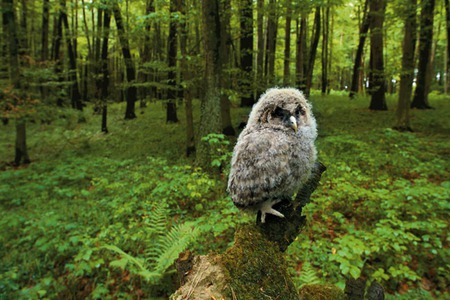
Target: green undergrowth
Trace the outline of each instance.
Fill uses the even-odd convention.
[[[238,211],[225,194],[227,162],[234,140],[227,141],[220,136],[211,136],[205,139],[217,149],[212,167],[222,171],[221,176],[211,176],[192,165],[191,159],[184,156],[184,111],[179,107],[180,124],[165,124],[164,105],[151,102],[147,107],[137,111],[138,119],[123,121],[124,104],[112,104],[109,109],[109,134],[100,133],[100,116],[93,115],[90,106],[84,112],[87,123],[78,123],[79,113],[63,109],[52,112],[50,122],[42,122],[43,115],[37,115],[28,121],[28,143],[32,164],[15,169],[8,163],[13,160],[14,121],[0,129],[0,298],[13,299],[110,299],[165,298],[174,291],[178,283],[172,264],[180,252],[188,248],[197,253],[222,252],[232,244],[235,226],[254,218]],[[389,112],[372,112],[367,110],[368,98],[358,98],[352,101],[341,95],[322,96],[313,94],[312,100],[319,127],[319,158],[328,168],[304,213],[308,219],[308,226],[287,251],[288,269],[297,288],[311,284],[334,284],[342,288],[347,277],[359,277],[378,281],[392,297],[400,299],[446,299],[450,280],[448,221],[449,209],[450,103],[447,97],[433,95],[430,100],[434,110],[412,111],[413,133],[400,133],[393,130],[395,97],[388,97]],[[247,113],[248,109],[233,108],[233,122],[237,125]]]

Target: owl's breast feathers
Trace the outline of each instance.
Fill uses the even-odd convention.
[[[260,128],[253,130],[244,130],[239,138],[234,150],[228,184],[228,190],[236,206],[245,207],[256,205],[266,200],[288,198],[292,197],[295,192],[308,178],[315,159],[314,139],[306,139],[298,134],[290,134],[271,128]]]

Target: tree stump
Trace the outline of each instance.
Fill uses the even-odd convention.
[[[325,291],[317,293],[319,297],[312,297],[309,291],[302,292],[302,297],[292,282],[283,253],[299,234],[306,223],[306,217],[301,215],[303,207],[309,202],[311,194],[317,187],[322,174],[326,168],[320,163],[316,163],[309,180],[297,195],[294,201],[281,201],[274,208],[284,214],[285,218],[268,215],[265,223],[260,223],[260,212],[257,217],[255,224],[249,224],[236,229],[234,245],[222,254],[218,255],[213,254],[184,259],[192,268],[186,272],[186,266],[181,263],[178,264],[178,269],[182,285],[170,298],[176,300],[194,299],[198,300],[207,299],[281,299],[285,300],[296,299],[343,299],[343,291],[333,286],[327,286]]]

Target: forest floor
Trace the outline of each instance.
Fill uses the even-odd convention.
[[[123,121],[124,103],[109,105],[108,135],[100,132],[100,116],[92,114],[92,107],[87,106],[83,115],[88,122],[78,124],[79,114],[71,110],[61,109],[45,114],[37,114],[27,123],[29,152],[32,164],[13,168],[15,128],[13,119],[0,130],[0,299],[107,298],[146,298],[165,299],[177,286],[170,264],[186,246],[197,253],[220,252],[231,244],[235,226],[251,220],[250,216],[240,213],[227,198],[225,191],[228,161],[223,163],[221,176],[211,176],[192,166],[192,160],[185,157],[184,109],[180,104],[178,112],[179,124],[165,124],[165,106],[159,102],[137,110],[138,119]],[[319,158],[328,168],[319,187],[305,210],[309,225],[288,250],[287,257],[295,283],[299,286],[308,283],[332,283],[342,288],[346,277],[362,277],[379,281],[393,299],[449,299],[450,270],[449,225],[448,217],[450,210],[450,98],[433,94],[429,100],[435,110],[411,111],[411,124],[414,132],[402,133],[394,131],[396,96],[388,97],[389,111],[375,112],[368,110],[369,99],[363,97],[350,101],[342,95],[321,96],[313,94],[311,99],[318,124],[319,136],[317,143]],[[232,112],[236,127],[245,117],[250,109],[234,108]],[[186,234],[186,228],[194,228],[191,239],[176,244],[176,234]],[[223,144],[231,152],[235,139]],[[162,261],[170,262],[162,268]],[[158,232],[162,227],[167,233]]]

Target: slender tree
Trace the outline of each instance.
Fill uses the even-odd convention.
[[[422,10],[420,16],[419,54],[418,71],[416,81],[416,88],[414,94],[413,100],[411,104],[411,108],[424,109],[428,109],[432,108],[429,104],[426,84],[427,86],[427,76],[429,76],[428,70],[431,58],[431,54],[433,38],[433,24],[434,14],[435,0],[422,0]]]
[[[322,33],[322,72],[321,77],[322,81],[321,88],[321,92],[323,95],[327,92],[328,82],[328,65],[329,55],[329,36],[330,14],[330,7],[328,3],[325,8],[323,6],[323,15],[322,22],[323,26]]]
[[[286,87],[290,85],[290,62],[291,58],[290,55],[291,51],[290,47],[291,43],[291,28],[292,8],[292,4],[290,0],[286,0],[288,1],[285,1],[286,8],[285,21],[285,36],[284,59],[284,66],[283,79],[283,83]]]
[[[276,0],[269,0],[268,9],[268,15],[266,35],[266,41],[265,64],[265,73],[266,79],[268,84],[273,84],[275,81],[275,57],[278,26],[278,13],[277,4]]]
[[[240,107],[251,107],[255,102],[253,87],[253,42],[254,44],[253,35],[253,0],[243,0],[241,1],[240,30],[240,67],[242,75],[240,86],[241,88],[241,100]]]
[[[312,86],[312,82],[314,66],[317,50],[318,45],[320,37],[321,27],[321,9],[318,5],[315,10],[314,24],[313,29],[312,37],[308,59],[306,68],[305,72],[305,76],[306,84],[304,92],[308,98],[310,94],[310,90]]]
[[[307,56],[307,15],[304,11],[301,15],[300,19],[297,19],[296,37],[296,74],[295,83],[298,88],[305,91],[306,84],[305,75]]]
[[[408,0],[404,2],[405,13],[405,20],[403,44],[402,67],[400,78],[400,84],[399,97],[396,114],[397,118],[397,122],[394,128],[400,131],[412,131],[410,124],[410,114],[409,114],[412,91],[412,87],[414,76],[414,56],[416,41],[417,24],[416,20],[417,0]]]
[[[361,72],[360,71],[361,66],[364,47],[365,41],[369,30],[370,22],[370,16],[368,12],[368,8],[369,0],[366,0],[364,4],[363,15],[361,24],[359,32],[359,41],[355,57],[353,68],[352,79],[350,89],[350,93],[349,95],[352,99],[358,92]]]
[[[176,0],[170,0],[170,21],[169,25],[168,46],[168,56],[167,54],[169,72],[168,70],[168,101],[166,105],[166,122],[175,123],[179,122],[177,115],[176,103],[177,93],[178,88],[177,85],[177,75],[176,71],[177,57],[177,21],[175,15],[177,12],[177,5]]]
[[[383,26],[386,7],[386,3],[385,0],[371,0],[369,5],[370,7],[370,66],[371,82],[370,80],[371,100],[369,109],[374,110],[387,110],[387,107],[385,95],[385,83],[383,47],[384,47],[383,36]]]
[[[450,86],[450,7],[449,0],[445,0],[446,21],[446,30],[447,40],[446,47],[447,45],[446,51],[445,62],[446,60],[445,71],[445,75],[444,89],[446,94],[450,93],[449,92]]]
[[[125,119],[132,119],[136,118],[135,109],[135,103],[137,99],[137,92],[136,87],[134,83],[136,76],[134,63],[131,54],[128,38],[126,34],[126,30],[123,21],[121,13],[120,8],[117,2],[114,2],[113,7],[114,18],[115,18],[119,38],[126,68],[126,73],[128,85],[126,88],[126,106]]]
[[[7,33],[9,49],[9,66],[10,80],[14,90],[19,92],[22,88],[20,77],[21,75],[19,61],[19,45],[16,20],[14,12],[13,0],[3,0],[3,20]],[[16,165],[25,164],[30,163],[26,140],[26,120],[22,117],[16,117],[16,130],[15,153],[15,157],[14,161]]]
[[[257,0],[257,45],[256,56],[257,54],[256,63],[256,76],[257,82],[256,87],[257,94],[261,94],[265,86],[262,84],[265,80],[264,79],[265,70],[264,69],[265,46],[264,25],[264,10],[265,6],[264,4],[264,0]]]
[[[69,62],[69,79],[71,82],[71,101],[72,107],[81,111],[83,110],[83,106],[81,102],[81,95],[79,91],[78,85],[77,72],[76,55],[74,45],[71,38],[71,34],[69,26],[67,13],[66,10],[66,0],[60,0],[60,17],[64,26],[65,32],[65,38],[68,52]]]
[[[201,112],[199,130],[199,138],[204,137],[211,133],[221,133],[220,92],[220,78],[221,74],[220,53],[221,28],[219,10],[219,0],[202,0],[203,39],[205,55],[205,93],[201,103]],[[197,154],[196,161],[198,165],[206,169],[210,167],[210,150],[209,146],[206,142],[199,140],[197,148]]]
[[[98,71],[99,75],[97,81],[97,88],[99,92],[99,96],[101,105],[102,116],[101,127],[101,131],[108,134],[107,119],[107,103],[109,82],[108,59],[108,49],[109,39],[110,25],[111,15],[109,9],[102,9],[100,6],[99,10],[102,10],[103,20],[101,27],[102,43],[100,61],[100,66]]]
[[[193,87],[191,79],[192,79],[192,75],[190,70],[189,63],[187,47],[188,34],[187,19],[188,19],[187,14],[188,11],[187,6],[187,1],[179,0],[180,9],[183,19],[180,24],[180,38],[181,66],[182,74],[183,96],[185,104],[186,128],[186,156],[190,156],[191,154],[195,153],[195,144],[194,125],[193,121],[192,90]]]

